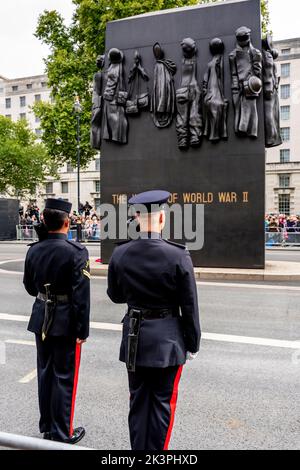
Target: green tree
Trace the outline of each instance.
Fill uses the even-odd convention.
[[[0,116],[0,191],[15,197],[25,197],[29,195],[35,194],[36,186],[44,182],[46,177],[55,173],[55,165],[53,165],[53,160],[48,154],[44,145],[37,142],[36,136],[29,128],[26,120],[21,120],[14,122],[7,118]]]
[[[87,164],[95,153],[89,146],[89,137],[91,110],[91,83],[95,68],[96,56],[104,51],[105,31],[107,21],[113,20],[157,10],[206,3],[217,0],[146,0],[140,1],[132,0],[73,0],[75,8],[71,24],[67,28],[61,15],[55,11],[45,11],[39,18],[35,36],[50,47],[50,54],[45,60],[46,70],[53,97],[53,103],[40,102],[34,105],[34,112],[41,120],[41,127],[43,131],[43,140],[50,154],[59,162],[65,161],[76,164],[76,130],[75,117],[73,111],[74,95],[78,94],[80,98],[82,107],[81,124],[81,159],[83,165]],[[268,0],[262,0],[263,13],[265,18],[263,27],[265,31],[268,23]]]

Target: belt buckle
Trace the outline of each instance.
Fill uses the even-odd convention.
[[[134,314],[139,315],[143,312],[142,311],[141,309],[131,308],[130,311],[131,316],[136,315]]]

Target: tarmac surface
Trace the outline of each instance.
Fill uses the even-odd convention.
[[[300,365],[300,283],[218,282],[201,282],[197,282],[203,335],[199,357],[185,366],[180,386],[176,418],[170,449],[300,449],[300,391],[299,387]],[[126,367],[118,361],[121,321],[125,306],[112,304],[106,295],[106,279],[92,278],[92,321],[91,336],[83,348],[74,424],[86,426],[87,435],[80,445],[101,449],[130,449],[127,426],[128,398]],[[37,385],[35,373],[36,359],[33,335],[25,330],[33,299],[24,291],[22,284],[22,265],[26,250],[25,246],[0,244],[0,261],[20,260],[0,265],[0,348],[7,353],[0,356],[4,363],[0,365],[0,400],[1,431],[39,437],[38,425]],[[88,247],[92,256],[97,256],[98,247]]]

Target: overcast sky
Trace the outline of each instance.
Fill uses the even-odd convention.
[[[39,74],[44,72],[43,57],[47,56],[48,49],[44,46],[33,36],[36,26],[38,17],[41,12],[46,9],[50,10],[57,9],[69,23],[73,10],[72,0],[0,0],[0,75],[10,78],[14,78]],[[271,25],[273,32],[274,39],[282,39],[300,37],[300,0],[270,0],[271,18]]]

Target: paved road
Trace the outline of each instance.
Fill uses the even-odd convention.
[[[184,449],[275,449],[300,449],[300,394],[299,389],[300,351],[293,342],[300,340],[300,319],[299,314],[300,286],[233,283],[212,283],[200,282],[198,286],[202,328],[206,334],[197,360],[185,366],[179,394],[177,415],[171,448]],[[86,425],[87,437],[81,444],[100,449],[129,449],[127,425],[128,397],[126,372],[123,364],[117,362],[120,337],[119,325],[125,307],[112,305],[106,296],[106,281],[102,279],[92,279],[92,319],[95,323],[83,352],[76,412],[76,423]],[[23,290],[21,274],[4,273],[0,271],[0,340],[6,341],[6,365],[0,365],[0,396],[6,398],[0,402],[1,430],[39,437],[37,427],[38,413],[36,395],[36,379],[32,373],[35,367],[35,351],[32,334],[26,332],[26,321],[30,311],[32,300]],[[24,257],[24,247],[6,245],[6,250],[0,245],[0,260],[17,259]],[[263,345],[256,345],[256,338],[263,338]],[[109,323],[110,330],[103,330],[103,322]]]

